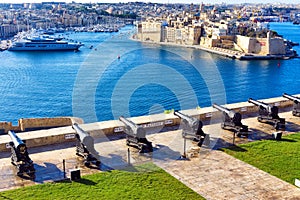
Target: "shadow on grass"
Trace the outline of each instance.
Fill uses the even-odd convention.
[[[86,185],[96,185],[97,183],[88,179],[82,178],[80,179],[74,181],[74,182]]]
[[[278,142],[298,142],[296,140],[284,138],[280,138],[282,139],[278,140]]]
[[[228,149],[232,151],[239,152],[247,152],[247,150],[238,146],[234,145],[233,145],[229,147],[226,147],[226,149]],[[219,150],[224,152],[224,148],[220,149]]]
[[[71,181],[69,178],[64,179],[55,181],[53,182],[57,183],[69,183],[74,182],[86,185],[96,185],[97,183],[88,179],[83,178],[79,178],[81,179]]]

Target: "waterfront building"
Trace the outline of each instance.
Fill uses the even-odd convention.
[[[155,42],[159,42],[163,41],[162,37],[165,35],[161,32],[163,31],[163,22],[159,19],[154,20],[150,18],[146,21],[141,23],[141,29],[139,29],[139,39],[143,41],[145,41],[149,40]]]
[[[0,38],[5,38],[14,36],[19,30],[18,27],[12,24],[4,24],[0,26]]]
[[[238,54],[265,56],[295,56],[295,52],[290,49],[282,37],[280,37],[268,30],[268,23],[266,22],[256,20],[258,17],[254,17],[249,20],[252,15],[250,8],[245,6],[240,9],[226,9],[222,11],[215,5],[211,10],[204,10],[203,5],[199,7],[200,13],[193,12],[191,8],[189,13],[185,11],[176,14],[172,13],[164,18],[157,18],[151,17],[142,22],[138,29],[137,38],[142,41],[161,42],[171,43],[183,45],[199,45],[203,47],[210,48],[218,47],[222,49],[234,51]],[[271,14],[262,9],[258,11],[266,15]],[[266,16],[266,19],[271,19]]]
[[[165,20],[160,18],[152,19],[154,18],[149,18],[138,26],[137,38],[142,41],[163,42],[170,42],[178,44],[185,44],[190,45],[199,44],[201,35],[202,25],[196,21],[192,21],[190,17],[187,16],[183,18],[179,17],[174,18],[170,17]]]

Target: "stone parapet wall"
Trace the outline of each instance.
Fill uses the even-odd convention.
[[[21,132],[33,130],[44,129],[57,127],[68,126],[72,125],[73,122],[83,123],[82,119],[81,119],[74,117],[58,117],[54,118],[23,118],[18,120],[18,125],[13,127],[12,122],[0,122],[0,134],[5,134],[10,130],[17,132]]]
[[[72,125],[72,121],[73,121],[71,117],[60,117],[56,118],[27,118],[19,119],[19,126],[21,131],[25,131],[42,128],[67,126]]]

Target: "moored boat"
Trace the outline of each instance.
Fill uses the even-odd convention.
[[[65,41],[60,38],[51,37],[43,35],[39,35],[39,36],[30,37],[25,37],[19,40],[13,42],[11,46],[7,49],[10,51],[61,51],[74,50],[78,50],[83,44],[79,42],[71,42]]]

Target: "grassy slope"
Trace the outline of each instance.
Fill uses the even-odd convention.
[[[300,133],[283,137],[282,141],[269,140],[253,142],[245,144],[239,145],[238,147],[234,147],[227,149],[222,149],[227,153],[258,168],[271,174],[279,178],[292,184],[294,184],[295,178],[300,178]]]
[[[147,164],[139,167],[138,172],[120,171],[116,170],[83,176],[81,180],[77,182],[69,182],[51,183],[22,188],[15,190],[7,191],[0,193],[0,199],[38,199],[52,199],[50,200],[59,199],[107,199],[163,199],[203,199],[202,197],[170,175],[163,170],[151,164]]]

